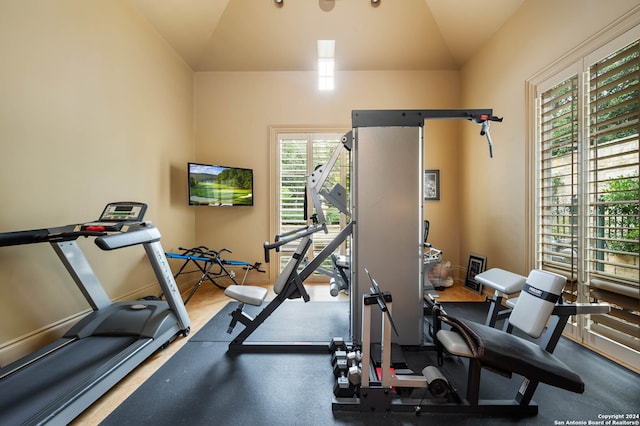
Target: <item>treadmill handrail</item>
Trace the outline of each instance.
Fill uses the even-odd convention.
[[[159,230],[154,226],[148,226],[140,229],[116,234],[102,236],[95,239],[95,244],[103,250],[112,250],[135,245],[149,243],[159,241],[161,237]]]
[[[49,229],[33,229],[35,230],[30,230],[0,233],[0,246],[7,246],[27,244],[45,242],[49,241]]]
[[[49,229],[48,228],[0,233],[0,247],[9,246],[30,244],[57,241],[69,241],[74,240],[82,236],[86,237],[93,236],[101,236],[106,235],[106,232],[96,231],[75,231],[73,225],[69,225],[71,226]]]

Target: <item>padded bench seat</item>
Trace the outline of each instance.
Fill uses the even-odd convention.
[[[249,304],[255,306],[261,306],[268,292],[267,288],[256,286],[230,285],[225,289],[224,294],[229,297],[245,304]]]
[[[494,327],[497,321],[502,319],[506,319],[510,314],[513,306],[509,306],[509,300],[507,300],[508,309],[501,309],[503,299],[503,295],[511,295],[520,292],[524,286],[527,278],[515,273],[498,268],[492,268],[475,276],[475,280],[479,283],[495,290],[493,297],[490,299],[491,305],[484,325]],[[506,331],[510,331],[510,327],[507,320],[504,327]]]
[[[475,280],[486,286],[494,289],[504,294],[509,295],[519,292],[523,287],[526,281],[526,277],[498,268],[493,268],[476,275]]]
[[[458,319],[459,325],[475,339],[476,353],[472,355],[472,351],[461,335],[453,330],[439,330],[437,336],[448,351],[453,354],[478,360],[483,367],[509,376],[512,372],[527,378],[578,393],[584,393],[584,384],[581,378],[563,362],[533,342],[517,337],[494,328],[464,320]]]

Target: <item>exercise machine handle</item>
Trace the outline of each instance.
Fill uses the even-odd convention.
[[[49,241],[49,229],[38,229],[34,230],[30,230],[0,233],[0,246],[7,246],[29,244]]]
[[[270,258],[269,251],[270,250],[267,246],[268,243],[266,241],[264,244],[264,255],[265,263],[269,263],[270,262]]]
[[[101,236],[94,241],[96,245],[103,250],[112,250],[139,244],[144,244],[159,241],[161,237],[161,235],[158,229],[154,227],[148,227],[141,229],[118,234],[108,235]]]
[[[66,241],[74,240],[82,236],[86,237],[93,236],[98,237],[106,235],[106,232],[100,231],[72,231],[50,232],[53,230],[47,229],[35,229],[37,230],[13,231],[15,232],[0,233],[0,247],[5,246],[21,245],[45,242]]]
[[[490,134],[490,121],[502,122],[504,118],[495,116],[491,114],[482,114],[478,115],[472,115],[472,120],[476,123],[481,125],[480,135],[486,137],[488,144],[489,154],[490,158],[493,158],[493,143]]]
[[[316,224],[307,226],[281,234],[276,235],[275,240],[273,243],[266,242],[263,244],[265,260],[266,264],[270,262],[269,250],[274,249],[278,252],[280,247],[293,241],[310,235],[321,230],[327,233],[328,231],[326,223],[319,224],[321,225]],[[285,236],[285,238],[281,237]]]

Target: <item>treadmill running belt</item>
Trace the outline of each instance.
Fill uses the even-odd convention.
[[[74,342],[56,351],[34,364],[7,377],[0,382],[0,424],[21,424],[62,396],[70,392],[98,370],[109,364],[110,360],[117,356],[139,339],[134,336],[92,336]]]

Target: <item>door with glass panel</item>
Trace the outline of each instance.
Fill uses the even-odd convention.
[[[311,200],[307,198],[306,179],[318,165],[327,163],[336,149],[341,146],[341,139],[345,132],[297,132],[277,131],[273,140],[275,156],[276,181],[272,188],[273,196],[272,221],[271,228],[274,234],[281,234],[304,227],[312,222],[313,207]],[[322,206],[329,233],[319,232],[312,235],[313,243],[307,254],[307,258],[311,259],[325,247],[348,223],[348,218],[335,207],[322,199]],[[344,188],[349,188],[349,153],[342,147],[342,152],[325,184],[329,189],[339,182]],[[272,263],[279,265],[278,272],[286,265],[299,241],[294,241],[280,248],[280,252],[272,253]],[[326,258],[319,272],[309,277],[308,282],[329,282],[329,276],[325,274],[331,270],[331,260]],[[337,250],[336,255],[346,255],[349,243],[347,239]]]

